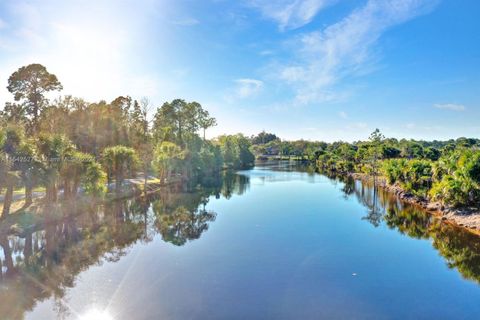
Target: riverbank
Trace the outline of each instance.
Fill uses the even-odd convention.
[[[271,155],[257,155],[256,158],[257,161],[280,161],[284,160],[293,161],[308,161],[308,159],[304,157],[300,156],[291,156]]]
[[[476,208],[454,208],[443,204],[439,202],[428,201],[427,199],[418,197],[406,191],[400,186],[396,184],[392,185],[388,184],[384,177],[376,177],[376,184],[382,188],[395,195],[403,201],[421,208],[429,213],[438,217],[443,221],[450,223],[463,228],[475,234],[480,236],[480,209]],[[353,179],[372,182],[374,178],[366,174],[358,173],[350,173],[347,175],[353,178]]]
[[[63,199],[61,190],[59,193],[59,201],[52,203],[46,203],[44,199],[45,192],[36,192],[32,203],[26,207],[24,203],[25,201],[24,195],[16,195],[19,197],[12,203],[10,214],[0,220],[0,235],[17,235],[36,230],[41,228],[46,221],[52,221],[65,218],[63,214],[59,214],[66,206],[75,209],[88,206],[106,204],[110,202],[133,197],[147,196],[157,192],[162,188],[184,182],[180,177],[174,177],[167,181],[161,182],[158,178],[149,177],[146,184],[142,176],[125,180],[120,191],[111,190],[103,197],[99,198],[93,197],[80,193],[73,199]],[[49,212],[48,217],[42,214],[47,211]],[[3,206],[0,198],[0,212]]]

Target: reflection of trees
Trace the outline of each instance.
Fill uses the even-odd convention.
[[[404,206],[400,203],[396,202],[388,207],[387,212],[384,219],[388,227],[392,229],[396,229],[401,233],[417,239],[428,239],[430,235],[429,230],[434,223],[438,223],[438,220],[433,218],[431,215],[412,206]]]
[[[230,197],[234,194],[241,194],[248,189],[248,177],[226,173],[225,177],[212,177],[193,184],[172,186],[146,198],[116,201],[101,205],[93,205],[76,201],[40,208],[36,214],[29,213],[19,214],[17,224],[10,235],[0,233],[0,288],[0,319],[22,319],[24,312],[32,309],[38,301],[54,297],[57,311],[60,315],[66,312],[63,300],[66,289],[74,286],[76,276],[91,266],[102,261],[117,261],[126,254],[128,248],[137,241],[150,241],[156,233],[160,233],[164,240],[179,245],[198,238],[208,229],[208,224],[215,220],[216,214],[206,209],[210,197],[223,195]],[[0,230],[10,229],[0,225]]]
[[[214,221],[216,217],[216,213],[204,210],[189,211],[185,206],[180,206],[171,212],[159,214],[156,224],[159,231],[162,236],[163,240],[179,246],[183,245],[189,240],[199,239],[202,233],[208,229],[208,223]]]
[[[231,198],[233,194],[241,195],[245,193],[248,189],[249,185],[249,177],[244,175],[236,174],[232,172],[226,172],[224,176],[223,183],[221,190],[221,194],[227,199]]]
[[[369,221],[373,226],[377,227],[381,224],[387,203],[390,201],[390,194],[372,182],[363,182],[349,177],[347,178],[338,178],[343,182],[343,186],[341,189],[345,197],[347,198],[352,195],[356,197],[360,203],[368,209],[367,215],[361,219]]]
[[[36,302],[46,299],[52,296],[61,299],[64,295],[65,289],[73,286],[76,275],[104,258],[115,261],[125,254],[125,249],[137,240],[144,230],[143,224],[132,220],[134,216],[125,214],[129,209],[125,202],[116,202],[106,207],[104,211],[88,210],[77,215],[71,214],[58,220],[46,218],[44,222],[33,229],[29,230],[18,236],[2,237],[1,242],[4,255],[3,263],[7,265],[7,269],[2,276],[2,285],[7,289],[0,292],[0,314],[7,319],[13,319],[22,318],[25,311],[32,309]],[[61,210],[69,210],[68,207]]]
[[[427,212],[421,209],[403,202],[393,195],[380,188],[375,191],[372,184],[358,181],[347,180],[343,189],[347,196],[354,195],[359,201],[359,202],[369,209],[369,213],[364,219],[369,221],[377,226],[383,220],[390,229],[395,229],[401,233],[413,238],[422,239],[432,239],[434,247],[446,261],[447,265],[451,268],[456,268],[464,278],[475,281],[480,284],[480,237],[459,228],[442,222]]]
[[[349,176],[344,179],[344,185],[341,190],[345,196],[346,197],[347,197],[353,194],[355,190],[355,180],[351,177]]]
[[[234,194],[242,195],[248,189],[249,183],[249,177],[228,171],[220,177],[207,178],[200,181],[201,187],[197,185],[193,184],[186,186],[175,186],[166,188],[152,198],[152,207],[155,218],[155,225],[159,232],[163,236],[163,240],[179,246],[184,245],[187,241],[199,239],[202,233],[208,230],[208,224],[216,219],[216,213],[205,209],[211,195],[217,198],[221,195],[225,198],[229,199]]]
[[[480,239],[474,235],[464,231],[460,231],[455,228],[451,228],[444,224],[440,224],[431,235],[434,240],[433,245],[447,261],[447,265],[451,268],[455,268],[460,271],[463,277],[467,279],[473,280],[480,284]]]
[[[113,210],[126,210],[126,204],[115,202],[105,208],[105,211],[91,210],[87,207],[75,208],[81,212],[73,212],[71,206],[55,207],[53,211],[64,211],[65,215],[56,215],[50,218],[49,213],[45,213],[45,220],[39,224],[17,236],[3,236],[0,240],[4,256],[2,263],[7,266],[6,271],[2,273],[1,283],[5,290],[0,291],[0,315],[7,319],[21,319],[25,311],[32,309],[36,302],[46,299],[52,296],[61,299],[64,295],[65,289],[73,286],[76,275],[90,266],[99,262],[107,253],[115,260],[124,254],[126,248],[138,239],[143,227],[142,223],[137,223]],[[53,210],[50,206],[44,210]]]

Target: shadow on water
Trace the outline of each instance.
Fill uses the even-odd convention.
[[[22,229],[21,233],[7,234],[0,234],[0,245],[2,253],[0,257],[0,311],[1,319],[20,319],[40,301],[53,297],[57,303],[57,309],[65,308],[63,298],[67,289],[74,286],[77,275],[91,266],[107,261],[117,261],[126,254],[131,246],[138,242],[149,242],[158,234],[166,242],[179,246],[185,245],[188,241],[199,239],[218,214],[205,208],[211,196],[229,198],[235,195],[240,195],[247,191],[249,182],[248,177],[228,172],[221,177],[214,177],[197,184],[170,186],[146,198],[128,199],[101,205],[93,205],[73,203],[47,207],[41,213],[44,218],[42,223]]]
[[[394,195],[383,188],[376,186],[371,182],[365,182],[348,178],[341,178],[329,177],[343,183],[341,190],[346,198],[355,197],[367,210],[367,214],[362,218],[378,228],[382,223],[387,227],[409,237],[419,239],[431,239],[433,246],[445,260],[449,268],[456,268],[464,278],[480,284],[480,237],[460,228],[443,222],[438,218],[415,206],[404,202]]]

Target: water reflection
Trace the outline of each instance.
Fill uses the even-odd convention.
[[[201,183],[172,186],[146,198],[124,200],[102,205],[93,205],[86,203],[69,203],[43,208],[40,220],[29,214],[19,216],[17,225],[12,226],[10,233],[0,234],[0,319],[22,319],[26,311],[32,310],[36,303],[54,297],[56,312],[60,318],[66,318],[72,312],[68,306],[68,301],[64,301],[67,289],[74,287],[77,276],[91,266],[106,261],[117,261],[127,254],[132,245],[138,242],[148,242],[159,238],[173,246],[182,246],[201,237],[221,213],[212,211],[208,203],[213,198],[229,198],[243,194],[250,189],[250,177],[269,176],[268,172],[257,168],[246,174],[225,173],[222,177],[213,177]],[[342,180],[331,177],[347,199],[357,199],[366,210],[364,220],[381,229],[386,227],[409,237],[420,239],[430,239],[434,247],[445,260],[449,267],[457,269],[465,278],[480,284],[480,238],[446,224],[413,206],[406,205],[397,198],[381,189],[352,179]],[[272,169],[281,172],[270,181],[297,179],[300,175],[305,182],[313,180],[327,184],[325,178],[317,175],[307,166],[298,167],[291,163],[275,164]],[[272,241],[269,251],[278,249],[279,243]],[[328,242],[318,242],[320,248],[328,248]],[[292,239],[301,239],[303,228]],[[267,251],[260,251],[262,257],[268,256]],[[281,215],[270,215],[276,217],[289,218]]]
[[[344,183],[342,190],[346,197],[354,197],[367,208],[367,215],[361,218],[370,222],[373,226],[377,227],[384,223],[387,227],[407,236],[418,239],[431,239],[433,246],[445,260],[449,268],[456,268],[464,278],[480,284],[480,237],[454,226],[444,223],[440,219],[417,207],[403,202],[397,197],[379,187],[374,187],[373,183],[367,183],[349,178],[340,180]]]
[[[129,247],[138,241],[150,242],[156,234],[160,234],[163,240],[178,246],[184,245],[189,241],[197,239],[208,230],[208,225],[214,221],[217,214],[207,209],[207,204],[211,196],[229,198],[236,194],[240,195],[248,189],[249,181],[248,177],[227,173],[222,177],[215,177],[200,184],[170,186],[147,198],[122,200],[102,205],[93,205],[86,203],[65,203],[43,208],[40,213],[42,219],[35,218],[29,213],[19,216],[17,224],[13,226],[7,234],[0,234],[0,243],[2,254],[0,258],[0,311],[1,319],[22,319],[26,311],[32,310],[37,302],[54,297],[58,314],[65,317],[70,313],[67,302],[63,301],[66,289],[73,287],[77,274],[102,261],[117,261],[128,252]]]

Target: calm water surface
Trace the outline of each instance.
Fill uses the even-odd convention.
[[[204,186],[195,188],[179,187],[163,191],[147,200],[120,201],[106,206],[57,208],[65,218],[46,219],[44,223],[20,234],[0,237],[2,272],[0,292],[0,319],[83,319],[87,320],[140,319],[480,319],[480,242],[476,237],[440,222],[415,208],[406,206],[390,195],[354,181],[341,182],[283,162],[258,164],[254,169],[227,175]]]

